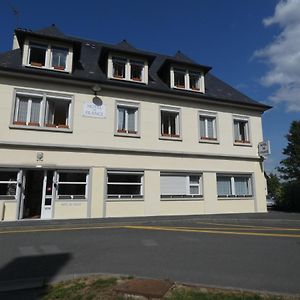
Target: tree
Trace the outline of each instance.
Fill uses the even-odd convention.
[[[287,147],[283,149],[283,154],[288,156],[280,162],[281,166],[277,169],[281,174],[281,178],[282,178],[288,181],[296,181],[300,182],[300,120],[298,121],[293,121],[290,127],[289,132],[286,137],[288,141]]]
[[[269,194],[277,199],[279,198],[281,191],[281,183],[279,178],[276,174],[270,173],[267,179],[268,194]]]
[[[278,170],[281,174],[281,176],[285,181],[282,185],[282,196],[279,205],[280,208],[285,210],[292,211],[300,211],[300,197],[299,199],[300,191],[300,121],[292,121],[287,137],[288,143],[287,147],[283,149],[283,154],[287,157],[281,161]]]

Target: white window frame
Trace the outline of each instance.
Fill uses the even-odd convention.
[[[133,57],[125,57],[119,54],[114,54],[110,53],[108,57],[107,74],[109,79],[123,80],[137,83],[148,84],[148,62],[145,60],[139,58]],[[117,60],[124,61],[125,61],[125,74],[124,78],[114,77],[113,73],[113,62],[114,60],[119,61]],[[142,66],[142,76],[141,80],[135,80],[131,78],[131,64],[138,64]]]
[[[23,51],[23,55],[22,64],[27,67],[42,69],[53,70],[51,71],[70,73],[72,72],[73,53],[73,48],[68,45],[60,43],[55,42],[47,41],[32,39],[28,40],[28,39],[24,41]],[[44,45],[46,49],[45,62],[45,66],[39,66],[31,65],[30,62],[30,56],[31,48],[30,43]],[[52,67],[52,47],[55,48],[64,48],[69,51],[68,52],[66,59],[66,65],[65,69],[60,69]]]
[[[184,178],[185,176],[185,184],[186,182],[185,189],[185,195],[172,194],[168,195],[162,195],[161,193],[160,198],[163,199],[171,199],[178,198],[182,199],[189,198],[203,198],[203,177],[202,173],[177,173],[161,172],[160,174],[160,178],[166,176],[172,177],[173,176],[179,176]],[[194,186],[198,186],[198,194],[191,194],[190,192],[190,188]],[[199,177],[199,179],[198,183],[191,183],[191,177],[194,176]]]
[[[251,146],[252,142],[251,141],[250,122],[250,118],[249,117],[241,116],[233,116],[233,135],[234,145],[238,145]],[[245,130],[246,130],[245,134],[246,138],[245,140],[239,139],[240,140],[236,140],[235,135],[235,122],[241,122],[246,123]],[[238,123],[238,128],[240,125],[240,123]]]
[[[19,175],[20,171],[19,170],[11,169],[13,170],[7,169],[2,169],[1,168],[0,173],[5,172],[15,172],[16,174],[16,180],[9,180],[0,181],[0,184],[15,184],[16,186],[16,191],[15,195],[0,195],[0,201],[3,200],[10,200],[14,201],[17,200],[18,194],[19,196],[19,192],[20,186],[19,188],[19,183],[18,178],[19,180]]]
[[[200,71],[193,70],[187,69],[180,67],[175,66],[171,66],[170,71],[170,87],[174,89],[187,90],[195,92],[205,93],[205,86],[204,73]],[[184,87],[179,87],[175,85],[175,73],[177,72],[184,73],[184,83],[185,81]],[[197,89],[192,89],[190,86],[190,74],[197,75],[199,75],[199,80],[198,84],[199,86],[199,90]]]
[[[109,199],[140,199],[144,197],[144,172],[140,171],[124,171],[108,170],[107,173],[107,178],[106,182],[107,186],[112,185],[131,185],[140,186],[140,194],[108,194],[107,192],[106,198]],[[140,177],[140,182],[110,182],[109,183],[108,178],[110,174],[123,175],[139,175]]]
[[[73,110],[73,104],[74,100],[72,95],[61,94],[42,91],[38,91],[21,89],[14,89],[14,97],[12,111],[10,128],[14,128],[31,129],[40,130],[57,131],[72,132],[72,126],[73,116],[72,118]],[[50,127],[46,126],[47,108],[48,100],[52,100],[50,99],[56,100],[55,99],[63,101],[67,101],[69,103],[68,110],[68,114],[66,119],[67,125],[61,126],[52,126]],[[34,98],[41,97],[40,109],[39,122],[39,126],[33,125],[35,126],[28,125],[29,123],[31,111],[30,107],[32,99],[30,99],[28,104],[27,113],[26,125],[18,124],[18,119],[19,100],[18,95],[30,98],[30,96]]]
[[[126,136],[139,137],[140,135],[140,128],[139,130],[140,124],[140,104],[138,103],[123,101],[116,101],[115,118],[115,135]],[[125,114],[125,130],[123,131],[118,129],[119,115],[119,107],[135,109],[135,132],[130,132],[128,129],[128,114],[126,110]]]
[[[181,127],[181,109],[179,108],[169,107],[165,106],[161,106],[159,110],[160,130],[160,139],[161,139],[182,140]],[[176,113],[175,126],[175,135],[172,135],[171,132],[171,124],[168,125],[168,134],[163,134],[162,114],[162,112],[165,112],[173,114]]]
[[[198,116],[198,121],[199,127],[198,125],[199,133],[199,142],[210,143],[218,143],[218,117],[217,113],[213,112],[203,111],[199,111]],[[213,137],[209,137],[208,134],[208,122],[207,118],[213,118]],[[201,124],[200,117],[205,118],[205,137],[202,137],[201,134]]]
[[[55,186],[56,184],[56,199],[61,200],[87,200],[88,198],[88,189],[89,177],[89,173],[88,171],[72,170],[58,170],[57,172]],[[59,185],[85,185],[85,195],[79,195],[84,197],[80,197],[77,195],[58,195]],[[63,173],[72,173],[70,174],[78,173],[85,174],[86,176],[86,180],[84,181],[79,182],[65,181],[60,181],[60,174],[62,174]]]
[[[230,178],[230,185],[232,194],[230,195],[219,195],[218,193],[218,198],[252,198],[253,196],[253,175],[251,174],[227,174],[219,173],[221,174],[216,174],[216,179],[217,179],[216,183],[218,184],[218,177],[223,177]],[[236,192],[235,182],[236,178],[248,178],[248,185],[249,193],[246,195],[237,195]]]

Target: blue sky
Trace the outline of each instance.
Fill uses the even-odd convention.
[[[281,1],[277,0],[188,0],[158,0],[144,1],[140,0],[80,1],[61,1],[53,0],[49,2],[29,0],[0,0],[0,53],[11,48],[13,30],[17,27],[28,28],[34,30],[49,26],[53,22],[66,34],[115,44],[125,38],[137,48],[173,55],[180,50],[201,64],[210,65],[214,74],[252,98],[274,106],[272,110],[266,112],[263,116],[264,137],[271,141],[272,154],[266,162],[266,171],[272,171],[282,158],[281,152],[286,143],[285,136],[292,120],[300,119],[300,102],[297,97],[300,86],[298,72],[294,67],[300,60],[300,46],[295,43],[295,36],[299,37],[296,41],[299,44],[300,6],[300,1],[296,0]],[[18,19],[13,13],[12,7],[20,13]],[[277,74],[281,75],[279,80]]]

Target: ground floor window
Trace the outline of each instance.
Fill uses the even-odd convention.
[[[109,199],[116,198],[139,198],[143,196],[143,172],[130,172],[112,171],[108,171],[107,176],[107,196]]]
[[[252,196],[252,176],[250,175],[229,175],[217,174],[217,185],[218,197],[248,197]]]
[[[174,174],[162,173],[160,177],[160,182],[161,198],[175,198],[180,197],[178,198],[202,197],[202,178],[200,174]]]
[[[87,192],[88,176],[88,172],[61,171],[58,171],[57,178],[57,198],[60,199],[87,199]]]
[[[16,199],[17,189],[17,178],[18,172],[16,171],[0,171],[0,200],[14,200]]]

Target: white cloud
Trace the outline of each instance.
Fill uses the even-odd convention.
[[[273,42],[268,45],[265,48],[255,51],[254,56],[262,58],[269,64],[270,68],[261,79],[262,84],[269,87],[274,86],[276,87],[275,91],[269,98],[275,103],[285,102],[287,106],[287,111],[300,111],[300,0],[281,0],[276,6],[274,15],[263,20],[264,26],[279,25],[281,29],[281,33],[276,37]]]

